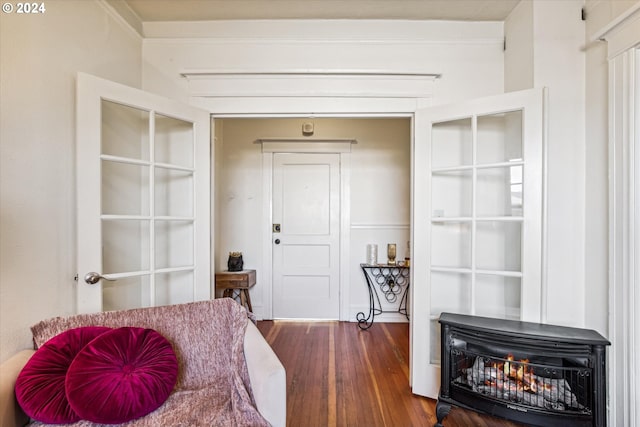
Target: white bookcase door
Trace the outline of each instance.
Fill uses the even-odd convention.
[[[77,82],[77,310],[82,313],[172,304],[207,299],[210,294],[210,120],[208,112],[139,90],[85,74],[79,73]]]
[[[434,398],[438,395],[440,379],[440,329],[438,321],[441,312],[447,312],[498,318],[532,321],[540,321],[542,262],[543,176],[543,91],[534,89],[474,100],[453,105],[438,106],[416,111],[415,130],[412,278],[412,385],[414,393]]]

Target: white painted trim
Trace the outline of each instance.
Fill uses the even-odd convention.
[[[305,97],[309,96],[322,97],[382,97],[387,98],[406,97],[411,98],[432,96],[436,78],[440,75],[436,73],[397,73],[387,70],[348,70],[344,71],[334,70],[291,70],[279,72],[269,70],[263,71],[259,69],[232,71],[223,69],[218,71],[208,70],[182,72],[187,81],[189,95],[215,98],[268,96],[277,97]]]
[[[356,223],[351,223],[351,229],[377,230],[398,229],[409,229],[411,224],[378,224]]]
[[[629,292],[630,318],[628,331],[630,343],[630,360],[634,360],[628,368],[631,372],[630,377],[630,383],[631,387],[629,401],[635,403],[630,406],[630,417],[633,426],[640,426],[640,408],[638,404],[640,400],[640,365],[637,361],[640,353],[640,315],[637,310],[640,305],[640,48],[634,51],[632,82],[633,86],[633,117],[630,126],[630,140],[632,141],[633,153],[630,157],[633,159],[633,204],[631,212],[633,228],[632,232],[633,240],[633,246],[630,252],[630,269],[632,270],[631,285]]]
[[[351,144],[349,144],[349,152],[344,151],[340,152],[340,201],[341,205],[340,214],[340,271],[339,275],[340,279],[340,320],[345,321],[350,320],[350,308],[351,282],[350,278],[351,270],[350,258],[351,240],[351,231],[350,227],[351,217],[351,151],[350,153]]]
[[[619,185],[616,170],[617,163],[616,159],[617,149],[615,141],[614,120],[616,107],[615,76],[615,61],[609,61],[609,82],[608,86],[609,98],[609,104],[608,119],[609,123],[608,162],[609,187],[608,196],[609,200],[608,215],[609,220],[608,229],[609,240],[608,247],[609,285],[608,312],[608,338],[615,344],[615,324],[617,314],[615,310],[616,306],[614,298],[617,291],[616,270],[617,249],[618,244],[615,231],[616,227],[617,207],[615,190]],[[609,348],[607,372],[608,384],[608,424],[614,427],[617,426],[617,406],[618,400],[616,396],[618,389],[614,363],[617,353],[617,346],[614,345]]]
[[[293,152],[298,153],[351,153],[350,143],[302,143],[304,142],[290,143],[285,142],[283,143],[274,142],[272,143],[262,143],[262,153],[289,153]]]
[[[210,293],[212,300],[218,297],[216,291],[215,276],[217,265],[216,257],[218,253],[217,224],[218,219],[216,210],[218,199],[216,189],[216,153],[217,149],[216,145],[218,141],[216,137],[216,124],[213,118],[209,115],[210,131],[210,163],[209,178],[210,198],[209,202],[210,222],[209,224],[211,236],[209,247],[211,262],[209,267],[211,280],[210,287]]]
[[[389,77],[412,78],[431,80],[437,79],[442,77],[442,73],[408,72],[399,72],[391,70],[359,69],[280,69],[276,70],[244,69],[185,69],[179,72],[181,76],[188,79],[207,78],[211,78],[215,76],[233,76],[237,77],[246,76],[279,77],[288,78],[294,76],[347,76],[370,77]]]
[[[640,43],[640,1],[632,6],[606,26],[592,36],[591,41],[595,41],[600,40],[608,42],[608,58],[611,59],[627,51]]]
[[[630,49],[609,61],[609,177],[609,280],[610,284],[609,299],[609,338],[612,343],[609,353],[608,369],[609,411],[609,426],[625,426],[640,425],[640,414],[637,403],[640,398],[640,375],[637,362],[640,340],[639,318],[636,314],[640,292],[640,262],[638,258],[640,250],[640,152],[637,148],[640,141],[640,100],[639,83],[640,52]]]
[[[430,97],[419,98],[401,97],[386,98],[380,97],[367,98],[353,95],[345,97],[316,97],[312,96],[302,97],[289,97],[259,96],[250,97],[219,97],[191,96],[189,102],[193,105],[208,110],[216,117],[265,117],[270,116],[289,117],[293,116],[302,117],[314,116],[343,117],[404,117],[412,115],[419,106],[431,105]]]
[[[640,353],[640,315],[637,310],[640,305],[640,48],[636,48],[635,53],[634,91],[635,97],[634,103],[633,136],[635,150],[634,157],[634,184],[635,188],[634,197],[635,204],[634,209],[634,252],[632,260],[634,271],[632,294],[629,303],[633,309],[631,312],[634,321],[630,323],[630,334],[632,338],[632,355],[636,361],[630,368],[632,371],[631,375],[632,379],[631,383],[634,387],[631,391],[630,401],[635,402],[631,407],[631,417],[633,425],[640,426],[640,408],[638,404],[640,401],[640,364],[636,362]]]
[[[284,137],[280,138],[276,137],[270,137],[268,138],[260,138],[255,141],[264,145],[264,144],[277,143],[308,143],[315,144],[322,143],[345,144],[356,144],[357,140],[354,138],[322,138],[320,139],[311,137],[309,138],[296,138]]]
[[[424,110],[418,110],[413,121],[412,168],[413,172],[412,209],[411,216],[413,223],[411,242],[412,246],[411,251],[412,263],[410,271],[411,275],[411,302],[410,342],[412,347],[410,357],[410,367],[412,392],[419,395],[432,397],[437,396],[440,371],[432,366],[430,362],[430,343],[428,338],[430,334],[428,330],[431,326],[430,299],[428,284],[430,273],[429,268],[431,264],[431,251],[426,243],[431,241],[431,230],[429,218],[425,213],[430,212],[429,203],[429,197],[425,197],[431,187],[431,175],[429,166],[431,165],[431,153],[427,144],[431,130],[430,124],[426,122]],[[421,356],[415,361],[415,355]]]
[[[262,144],[262,152],[281,153],[293,152],[298,153],[351,153],[351,144],[357,143],[356,139],[310,139],[288,138],[260,138],[254,142]]]
[[[365,114],[361,112],[355,113],[321,113],[313,114],[313,118],[413,118],[413,113],[408,111],[412,109],[403,109],[407,112],[393,113],[369,113]],[[240,113],[214,114],[213,119],[236,118],[308,118],[309,115],[298,112],[296,113]]]
[[[640,11],[640,1],[638,3],[632,6],[623,13],[611,21],[606,26],[595,32],[592,36],[590,40],[591,42],[598,41],[603,41],[607,40],[607,37],[617,29],[625,25],[632,17],[636,12]]]
[[[549,251],[548,220],[548,170],[548,140],[549,126],[543,126],[542,143],[542,205],[542,215],[541,228],[542,232],[541,253],[541,265],[540,316],[540,322],[547,323],[548,315],[548,295],[549,291],[548,256]],[[543,88],[542,116],[545,124],[549,123],[549,107],[549,98],[548,87]]]
[[[139,41],[143,41],[143,32],[141,20],[125,2],[110,0],[97,0],[97,3],[124,29],[132,35],[136,37]]]
[[[272,290],[273,284],[273,249],[271,228],[273,223],[272,210],[273,178],[273,153],[263,153],[262,158],[262,180],[263,186],[262,190],[263,204],[263,210],[262,214],[263,222],[262,228],[263,232],[262,235],[263,249],[262,247],[263,259],[262,263],[263,275],[262,297],[263,303],[263,318],[269,319],[273,319],[273,294]]]
[[[203,38],[215,43],[268,43],[273,40],[283,43],[334,43],[338,42],[347,43],[355,42],[373,44],[386,43],[443,43],[488,44],[503,43],[503,22],[475,22],[445,21],[350,19],[336,20],[289,19],[291,20],[229,20],[186,22],[143,22],[145,38],[148,42],[170,40],[174,42],[191,42],[195,40],[202,42]]]
[[[504,46],[504,36],[495,37],[491,36],[485,37],[470,35],[465,38],[457,38],[450,37],[442,40],[430,39],[421,40],[417,37],[406,39],[395,39],[383,38],[382,36],[369,39],[358,38],[348,39],[334,39],[327,37],[314,39],[310,38],[287,39],[273,36],[273,31],[263,37],[243,38],[239,36],[234,37],[230,35],[219,37],[202,36],[184,37],[150,37],[146,31],[144,41],[146,45],[171,43],[177,45],[191,45],[195,43],[206,45],[234,44],[241,45],[268,45],[275,42],[280,44],[293,46],[302,44],[329,45],[344,45],[357,43],[362,44],[381,46],[386,46],[403,44],[417,46],[434,46],[451,45],[484,46],[489,45]],[[418,70],[417,73],[431,73],[431,70]]]

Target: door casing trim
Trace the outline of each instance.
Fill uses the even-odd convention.
[[[268,281],[263,288],[263,318],[273,319],[273,272],[272,217],[272,207],[273,187],[272,183],[274,154],[283,153],[316,153],[339,154],[340,160],[340,225],[339,248],[340,252],[339,261],[339,321],[349,321],[350,293],[349,267],[351,214],[350,207],[351,144],[357,142],[353,139],[345,140],[340,140],[319,144],[311,141],[306,143],[301,142],[291,143],[284,140],[271,139],[262,141],[262,192],[263,196],[262,213],[263,223],[261,227],[264,231],[262,240],[263,244],[263,265],[264,273],[263,280]]]

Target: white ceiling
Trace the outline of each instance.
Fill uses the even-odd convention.
[[[245,19],[385,19],[503,21],[520,0],[123,0],[142,22],[155,21],[195,21]]]

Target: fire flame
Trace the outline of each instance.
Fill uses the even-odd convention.
[[[516,362],[513,354],[508,354],[503,363],[494,363],[493,366],[498,374],[498,378],[485,381],[486,386],[495,381],[499,382],[510,381],[514,382],[508,386],[514,391],[524,391],[537,394],[539,390],[549,390],[552,386],[540,382],[535,375],[533,370],[529,365],[529,359],[522,359]]]

